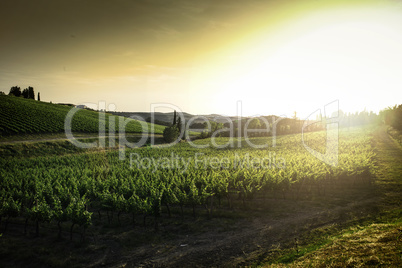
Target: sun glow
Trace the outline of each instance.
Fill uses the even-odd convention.
[[[261,1],[195,1],[172,1],[171,5],[159,5],[152,1],[106,1],[100,5],[93,0],[82,6],[74,1],[66,1],[65,9],[61,9],[55,4],[46,4],[46,9],[27,1],[21,9],[17,3],[4,10],[4,26],[0,33],[4,40],[0,55],[0,91],[8,92],[12,86],[18,85],[24,88],[30,86],[41,92],[42,101],[69,103],[97,102],[103,100],[114,103],[119,111],[150,111],[151,103],[169,102],[192,114],[236,114],[237,101],[243,101],[243,115],[268,114],[282,114],[291,116],[295,110],[302,117],[330,102],[338,99],[343,112],[354,112],[366,109],[375,112],[398,103],[402,96],[402,20],[402,4],[395,0]]]
[[[271,113],[281,113],[290,116],[295,109],[302,116],[306,116],[311,112],[334,100],[339,99],[341,109],[348,112],[370,108],[373,103],[382,103],[381,90],[385,88],[389,91],[397,93],[402,86],[400,75],[402,68],[402,54],[399,50],[402,46],[401,28],[402,22],[399,13],[387,10],[359,9],[353,11],[339,10],[307,15],[274,31],[269,31],[265,39],[258,35],[259,43],[253,40],[248,48],[244,43],[226,54],[213,69],[210,75],[209,87],[214,86],[216,100],[226,99],[221,110],[233,111],[236,100],[243,100],[246,114]]]

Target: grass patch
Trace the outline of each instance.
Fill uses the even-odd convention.
[[[387,130],[387,132],[392,138],[394,140],[401,146],[402,146],[402,132],[395,129],[391,127],[390,126]]]
[[[342,228],[341,226],[334,226],[329,228],[317,229],[308,234],[300,237],[300,244],[296,241],[284,245],[283,249],[273,249],[268,258],[261,262],[263,267],[361,267],[369,265],[388,267],[399,267],[402,263],[402,209],[396,209],[391,211],[382,213],[377,217],[373,219],[366,219],[364,222],[358,221],[351,222]]]
[[[276,262],[279,263],[290,263],[303,256],[310,252],[315,251],[319,249],[323,246],[331,242],[331,240],[329,239],[323,238],[317,243],[302,247],[299,249],[297,245],[297,241],[295,241],[295,245],[296,249],[290,250],[292,251],[280,257]]]

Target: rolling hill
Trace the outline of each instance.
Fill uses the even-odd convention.
[[[0,135],[3,136],[18,134],[53,133],[60,133],[65,131],[64,126],[66,117],[69,111],[73,108],[71,105],[55,104],[16,97],[12,96],[2,95],[0,98]],[[72,132],[95,133],[99,131],[99,123],[104,124],[107,133],[110,126],[113,126],[113,119],[115,123],[115,130],[119,131],[119,116],[105,114],[105,119],[100,118],[100,113],[96,111],[87,109],[79,109],[74,115],[72,121]],[[137,120],[130,120],[125,127],[125,132],[132,133],[139,133],[143,132],[141,125]],[[153,132],[150,123],[147,123],[149,129],[145,132],[162,133],[165,126],[153,125]]]
[[[155,122],[165,125],[171,125],[173,121],[174,116],[174,112],[169,112],[165,113],[159,112],[111,112],[111,114],[119,116],[130,117],[138,117],[138,119],[144,121],[151,122],[152,116]],[[191,118],[193,123],[204,123],[206,120],[213,121],[220,123],[227,123],[230,119],[233,123],[240,119],[245,120],[249,119],[252,117],[239,116],[241,117],[235,116],[228,116],[217,114],[209,114],[197,115],[184,112],[179,112],[176,114],[180,114],[184,117],[184,122],[188,122]],[[268,116],[263,116],[268,120],[272,121],[272,116],[274,119],[279,117],[277,116],[272,115]]]

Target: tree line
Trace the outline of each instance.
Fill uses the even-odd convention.
[[[34,88],[30,86],[29,87],[24,89],[21,92],[21,88],[18,86],[12,86],[10,90],[8,95],[12,96],[21,97],[28,99],[32,99],[35,100],[35,97]],[[40,101],[40,92],[38,92],[37,96],[37,100]],[[4,92],[0,92],[4,95],[5,95]]]
[[[383,123],[392,127],[397,130],[402,131],[402,104],[398,105],[396,105],[392,107],[389,107],[385,109],[380,111],[379,115],[381,119],[382,123]]]

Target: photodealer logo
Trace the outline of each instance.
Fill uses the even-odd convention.
[[[175,105],[164,103],[151,104],[151,116],[150,125],[147,124],[144,119],[138,116],[131,116],[129,119],[121,116],[114,116],[106,115],[106,102],[98,102],[99,120],[98,141],[88,142],[89,143],[81,142],[75,138],[72,132],[73,118],[79,110],[79,107],[72,108],[68,113],[65,120],[65,133],[70,142],[76,146],[81,148],[108,147],[113,148],[118,147],[119,159],[124,160],[126,156],[125,148],[137,148],[149,144],[155,146],[155,120],[154,116],[157,108],[165,108],[176,111],[179,118],[178,122],[182,122],[179,127],[173,124],[171,128],[177,128],[179,131],[178,136],[172,143],[157,144],[158,148],[166,148],[174,145],[183,139],[191,146],[198,149],[206,148],[211,146],[218,149],[229,148],[242,148],[244,144],[243,141],[251,148],[258,149],[263,149],[268,147],[268,143],[259,144],[257,139],[251,138],[259,135],[271,137],[272,147],[276,147],[276,134],[278,123],[286,117],[272,117],[272,122],[261,116],[243,118],[241,102],[237,102],[237,116],[233,118],[224,116],[209,118],[205,116],[196,116],[186,121],[184,117],[184,113]],[[339,111],[339,100],[330,103],[325,106],[323,116],[320,108],[305,119],[302,129],[302,142],[305,149],[311,154],[320,160],[332,166],[338,166],[338,133]],[[306,145],[304,138],[304,132],[307,132],[309,126],[318,122],[326,126],[326,145],[325,153],[321,153]],[[136,135],[141,139],[136,139],[135,142],[129,142],[125,132],[127,125],[134,120],[135,123],[140,125],[142,131]],[[205,134],[209,139],[209,143],[198,143],[189,137],[190,132],[194,133]],[[193,123],[199,124],[203,124],[207,127],[203,129],[195,129],[190,127]],[[142,166],[151,163],[155,163],[155,159],[143,160]],[[109,104],[107,110],[113,112],[116,108],[114,104]],[[260,161],[257,158],[257,163],[263,163],[258,166],[264,166],[267,161]],[[228,137],[223,144],[221,136]],[[311,120],[317,115],[320,120]],[[167,159],[162,159],[163,163],[167,163]],[[180,159],[180,163],[187,163]],[[118,145],[115,143],[118,138]],[[172,166],[172,161],[168,164]]]
[[[107,147],[115,147],[116,138],[118,138],[119,156],[120,161],[125,159],[125,147],[133,148],[137,148],[145,145],[148,139],[149,128],[148,125],[143,118],[134,115],[127,118],[121,116],[117,117],[113,116],[106,116],[105,109],[106,111],[106,102],[100,101],[97,105],[93,103],[90,104],[98,108],[98,119],[99,123],[98,132],[98,142],[94,141],[88,143],[80,141],[74,137],[72,129],[73,122],[73,118],[81,108],[77,107],[71,109],[66,116],[64,124],[65,133],[68,140],[77,147],[85,149],[93,148],[97,147],[102,148],[106,148],[106,138],[109,142]],[[125,130],[128,124],[134,120],[141,126],[142,132],[140,136],[140,139],[135,142],[129,142],[126,135]],[[114,104],[108,104],[108,111],[114,112],[116,108]],[[151,134],[154,130],[153,124],[151,128]],[[115,120],[118,119],[118,122]]]
[[[329,165],[336,167],[338,164],[339,137],[339,102],[340,101],[336,100],[324,106],[324,115],[322,115],[320,108],[311,114],[305,119],[302,129],[302,142],[305,149],[311,154],[318,159],[324,162]],[[304,138],[304,132],[305,128],[312,124],[316,124],[317,120],[312,119],[317,116],[319,116],[321,123],[326,124],[326,149],[324,154],[317,151],[313,149],[306,145]]]
[[[194,116],[185,121],[184,113],[180,108],[172,104],[166,103],[155,103],[151,104],[150,121],[150,125],[147,124],[145,119],[139,116],[133,115],[128,118],[108,115],[105,111],[114,112],[117,107],[113,104],[109,104],[106,110],[106,102],[100,101],[98,104],[90,103],[91,107],[97,107],[99,127],[98,132],[98,141],[88,142],[82,142],[75,138],[73,134],[73,119],[81,108],[77,107],[72,108],[68,113],[65,119],[65,133],[68,140],[77,147],[86,149],[98,147],[103,148],[107,147],[112,148],[118,147],[119,159],[124,160],[126,156],[125,151],[126,147],[131,148],[136,148],[144,146],[146,144],[156,145],[155,140],[155,126],[157,109],[169,109],[176,112],[178,117],[177,124],[173,127],[178,130],[178,134],[172,142],[168,143],[158,144],[158,148],[167,148],[172,146],[184,139],[193,148],[201,149],[211,147],[219,149],[228,148],[241,148],[243,145],[243,141],[250,147],[256,149],[268,148],[268,143],[258,144],[255,139],[251,139],[257,135],[271,136],[272,147],[276,147],[276,133],[278,124],[286,117],[271,117],[271,123],[264,116],[246,117],[242,117],[242,106],[241,101],[237,102],[236,116],[232,117],[219,115],[212,118],[205,116]],[[129,142],[125,131],[128,124],[134,120],[141,128],[141,133],[136,133],[140,139],[135,142]],[[210,143],[203,144],[195,142],[188,134],[198,132],[199,135],[206,134],[209,138]],[[192,128],[192,124],[204,125],[206,127],[201,129]],[[225,143],[221,143],[220,136],[228,137]],[[118,145],[116,145],[116,139],[118,139]]]

